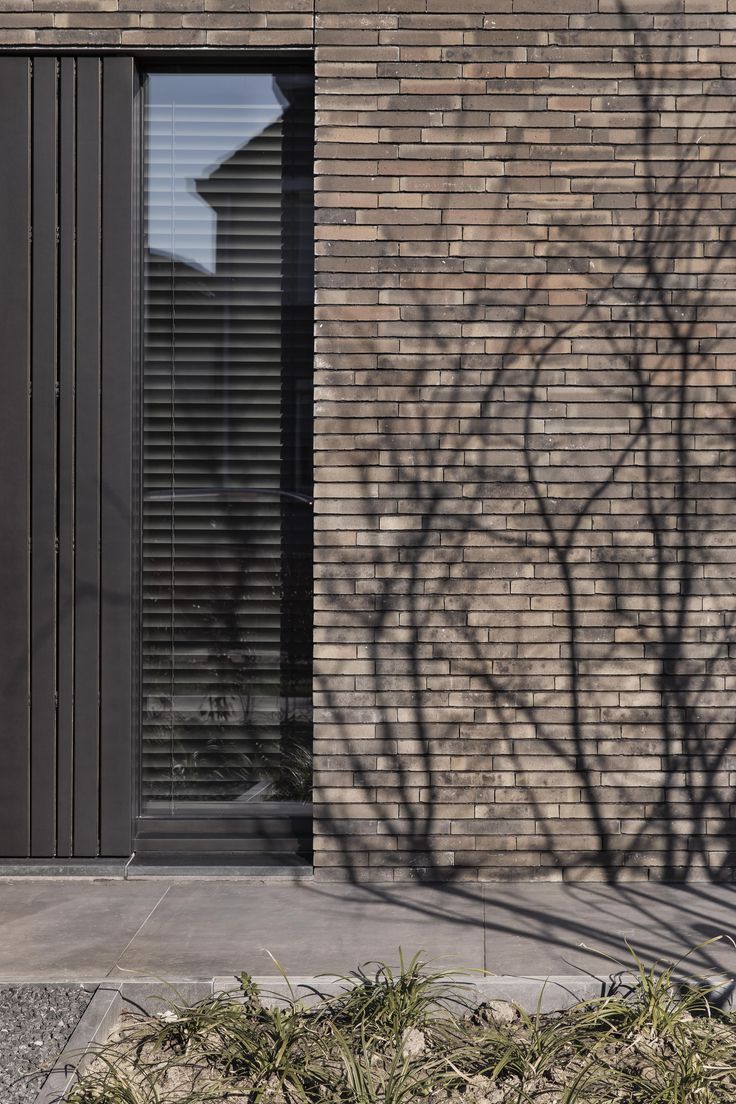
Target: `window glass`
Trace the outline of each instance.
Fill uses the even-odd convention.
[[[141,810],[144,815],[192,816],[252,811],[252,802],[309,799],[311,783],[312,538],[311,401],[313,291],[312,78],[304,74],[221,71],[160,71],[147,74],[144,111],[142,295],[142,695]]]

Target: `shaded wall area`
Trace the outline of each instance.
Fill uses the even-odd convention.
[[[369,5],[321,3],[317,21],[318,100],[317,551],[316,661],[319,694],[317,867],[322,876],[364,879],[730,879],[733,873],[734,581],[734,222],[733,99],[736,52],[725,1],[575,0],[553,5],[536,0],[407,0]]]

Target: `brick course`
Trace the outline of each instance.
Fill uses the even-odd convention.
[[[733,629],[736,600],[734,473],[735,253],[736,175],[733,138],[736,50],[732,0],[3,0],[0,0],[1,46],[314,49],[317,75],[316,572],[316,872],[324,878],[732,878],[735,865],[731,823],[736,711]]]

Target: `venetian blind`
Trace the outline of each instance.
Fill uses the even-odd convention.
[[[293,265],[294,241],[305,234],[304,151],[311,135],[304,133],[304,84],[260,74],[150,74],[145,114],[143,303],[142,674],[143,716],[142,787],[144,813],[188,813],[270,797],[283,766],[286,714],[307,708],[308,689],[290,687],[295,620],[305,619],[288,601],[293,564],[305,561],[308,526],[292,519],[310,512],[308,474],[297,470],[308,422],[305,348],[294,358],[289,351],[310,340],[288,308],[296,281],[305,297],[298,265]]]

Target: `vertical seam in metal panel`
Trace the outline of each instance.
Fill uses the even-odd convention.
[[[100,58],[98,64],[97,99],[98,141],[97,212],[97,252],[98,270],[97,293],[97,455],[98,488],[97,515],[97,545],[98,629],[96,682],[97,686],[97,742],[96,789],[98,806],[97,815],[97,855],[102,854],[101,831],[102,822],[100,806],[102,747],[102,724],[101,701],[102,669],[101,651],[102,619],[102,487],[101,479],[102,467],[102,275],[103,253],[102,225],[103,215],[103,137],[104,120],[103,115],[104,61]]]
[[[77,58],[73,59],[71,124],[72,158],[72,202],[70,207],[73,223],[72,228],[73,236],[72,240],[69,307],[70,313],[71,385],[72,389],[70,438],[71,446],[70,468],[71,478],[70,496],[71,538],[70,590],[71,596],[71,636],[70,645],[72,657],[76,656],[76,547],[75,531],[76,505],[76,391],[77,387],[76,358],[76,286],[77,264],[77,182],[78,170],[77,147],[77,109],[78,89]],[[71,741],[68,784],[70,788],[69,807],[69,832],[70,854],[74,855],[74,825],[75,803],[74,781],[75,763],[76,700],[73,662],[72,658],[71,681]]]
[[[59,851],[58,828],[59,719],[59,697],[58,668],[60,647],[60,534],[61,484],[61,442],[60,438],[61,380],[60,374],[61,306],[60,238],[61,166],[61,62],[57,57],[54,62],[55,69],[54,90],[55,171],[54,178],[54,222],[55,232],[53,246],[54,268],[54,281],[53,296],[56,308],[56,316],[54,320],[55,343],[54,358],[54,430],[53,445],[55,488],[54,513],[54,601],[55,611],[53,668],[54,674],[53,698],[54,702],[54,794],[55,798],[52,822],[53,830],[53,852],[55,857]]]
[[[28,357],[27,366],[28,398],[26,415],[27,421],[28,488],[27,497],[28,568],[27,585],[27,638],[29,653],[26,672],[28,699],[28,730],[26,748],[27,758],[26,781],[26,852],[30,858],[32,851],[32,814],[31,810],[32,778],[33,684],[32,650],[33,632],[32,601],[33,559],[32,526],[33,494],[32,463],[33,431],[32,404],[32,372],[34,339],[33,308],[34,258],[33,245],[34,223],[33,210],[35,163],[33,140],[33,129],[35,86],[35,64],[32,58],[29,64],[28,130],[28,178],[29,186],[28,215],[30,230],[28,245]]]
[[[60,668],[63,624],[62,529],[63,467],[62,460],[63,428],[61,422],[63,406],[61,391],[64,381],[62,377],[63,341],[63,311],[64,305],[61,238],[63,152],[62,147],[64,136],[62,132],[63,111],[62,98],[63,89],[62,61],[56,60],[55,106],[57,139],[55,153],[55,250],[57,275],[55,290],[56,307],[55,328],[56,353],[55,370],[55,402],[54,407],[56,431],[54,460],[56,491],[54,507],[55,525],[55,641],[54,670],[55,692],[55,745],[54,786],[56,801],[54,820],[54,855],[63,854],[59,832],[60,804],[63,766],[61,762],[60,726],[61,720]]]
[[[102,703],[101,699],[102,681],[102,618],[103,610],[101,553],[102,549],[102,393],[103,387],[102,358],[103,260],[104,244],[102,235],[104,194],[103,183],[105,171],[103,134],[105,125],[104,106],[105,61],[100,58],[99,63],[98,98],[98,135],[99,151],[98,166],[98,251],[97,324],[98,385],[97,396],[97,449],[98,453],[97,514],[98,523],[97,544],[98,613],[97,670],[97,762],[96,766],[97,824],[97,854],[102,855]]]

